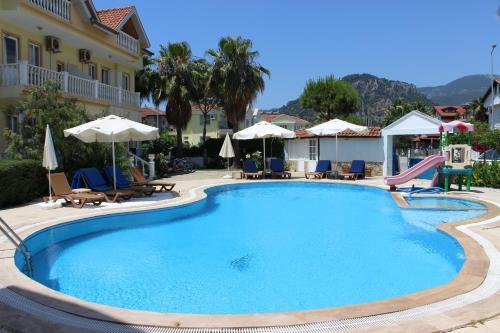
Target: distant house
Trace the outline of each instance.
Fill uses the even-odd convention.
[[[468,110],[468,106],[464,105],[457,105],[455,106],[434,106],[433,108],[435,112],[435,117],[444,122],[449,122],[455,120],[463,120],[467,118]]]
[[[141,114],[142,122],[150,126],[157,127],[159,128],[160,132],[168,128],[168,123],[166,119],[166,115],[165,111],[162,111],[158,109],[151,107],[142,107],[141,110]]]
[[[329,160],[333,163],[336,159],[336,139],[334,135],[317,136],[304,129],[295,130],[296,138],[285,140],[285,158],[290,164],[292,169],[299,171],[303,171],[308,170],[313,171],[318,160]],[[349,130],[338,133],[338,161],[342,164],[350,164],[352,160],[359,159],[364,160],[372,171],[372,175],[382,175],[382,164],[384,160],[383,144],[381,134],[381,129],[378,127],[368,127],[369,132],[359,133]]]
[[[295,131],[306,127],[310,124],[309,122],[296,116],[292,116],[284,114],[274,113],[262,113],[260,116],[260,120],[266,121],[289,130]]]
[[[483,105],[488,111],[488,117],[490,128],[495,129],[500,129],[500,78],[498,78],[493,81],[493,94],[492,92],[491,85],[481,99],[481,103],[483,103]]]

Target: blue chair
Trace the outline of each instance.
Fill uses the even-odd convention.
[[[263,178],[263,173],[257,169],[255,162],[252,160],[246,160],[244,161],[243,162],[243,166],[241,174],[243,179],[244,178],[248,179],[251,178],[255,179],[258,178]]]
[[[272,158],[271,161],[271,174],[272,178],[286,178],[290,179],[291,177],[291,173],[287,171],[285,171],[284,162],[282,159],[276,158]]]
[[[130,199],[135,193],[135,192],[127,190],[114,190],[108,183],[104,178],[102,174],[95,168],[83,168],[78,171],[83,180],[87,187],[93,190],[98,192],[102,192],[109,196],[114,197],[108,201],[114,202],[122,198],[126,200]]]
[[[328,174],[332,173],[331,172],[331,161],[329,160],[319,160],[316,166],[316,168],[314,172],[305,172],[305,178],[308,179],[312,176],[312,177],[321,179],[323,178],[327,178]]]
[[[153,194],[155,190],[154,187],[148,186],[132,186],[131,184],[123,174],[120,169],[115,167],[116,181],[116,189],[122,189],[131,190],[140,194],[148,195],[149,196]],[[103,169],[105,174],[108,179],[110,184],[113,184],[113,166],[108,166]]]
[[[364,178],[365,172],[365,161],[363,160],[353,160],[350,167],[349,172],[350,175],[352,175],[352,178],[355,180],[360,178]]]

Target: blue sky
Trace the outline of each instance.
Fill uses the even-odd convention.
[[[339,77],[353,73],[368,73],[387,78],[414,83],[418,86],[440,85],[467,74],[490,73],[489,55],[491,44],[500,42],[500,17],[495,14],[500,5],[500,0],[471,1],[467,0],[421,0],[417,1],[383,0],[376,1],[368,0],[349,1],[331,0],[254,0],[250,1],[214,0],[94,0],[97,9],[116,7],[132,4],[136,6],[152,43],[152,51],[156,51],[160,44],[184,40],[189,42],[195,56],[204,56],[206,49],[215,48],[220,37],[229,35],[250,38],[261,55],[258,61],[272,72],[264,94],[257,99],[256,106],[260,108],[278,107],[299,95],[308,79],[331,74]],[[495,53],[496,73],[500,68],[500,45]]]

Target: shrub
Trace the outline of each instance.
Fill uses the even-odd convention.
[[[476,162],[473,166],[472,183],[474,186],[489,187],[496,188],[500,188],[500,162],[494,161],[490,164],[483,162]]]
[[[34,160],[0,160],[0,189],[0,208],[4,208],[32,201],[32,200],[48,193],[48,184],[46,176],[46,171],[42,166],[42,162]]]

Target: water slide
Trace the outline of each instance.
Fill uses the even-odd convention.
[[[390,186],[393,186],[405,183],[415,178],[424,172],[431,168],[439,166],[444,163],[444,158],[440,155],[432,155],[427,157],[423,160],[417,164],[401,173],[395,176],[390,176],[384,177],[384,183]]]

